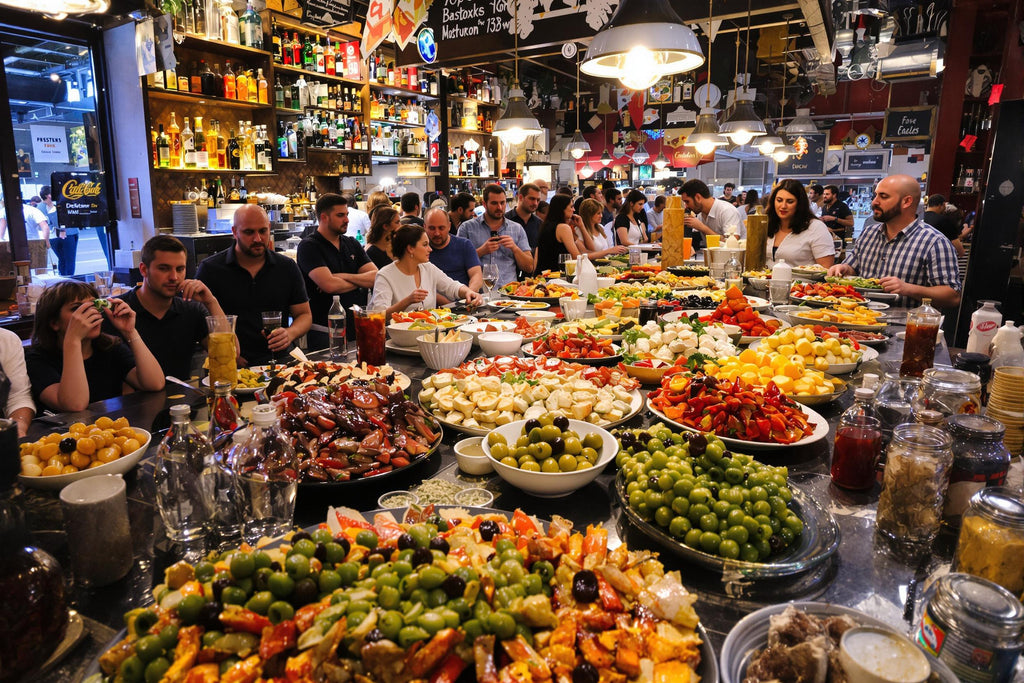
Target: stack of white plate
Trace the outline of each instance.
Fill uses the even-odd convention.
[[[199,227],[197,215],[196,204],[189,202],[171,202],[173,234],[189,235],[199,233]]]

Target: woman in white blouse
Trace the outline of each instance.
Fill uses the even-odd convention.
[[[0,416],[16,421],[18,437],[25,437],[29,425],[35,414],[35,408],[31,393],[31,387],[26,368],[24,353],[21,341],[17,335],[7,329],[0,329],[0,402]]]
[[[773,190],[768,203],[768,223],[766,253],[769,266],[782,259],[791,266],[805,266],[817,264],[827,268],[834,264],[835,250],[832,236],[823,222],[815,218],[810,208],[809,200],[802,184],[791,178],[780,182]]]
[[[604,206],[596,200],[588,198],[581,202],[578,213],[581,219],[582,225],[577,231],[576,245],[578,250],[587,254],[591,260],[611,255],[628,253],[628,247],[620,245],[609,246],[607,238],[600,220]]]
[[[397,260],[378,271],[370,301],[370,308],[386,308],[387,319],[394,313],[414,307],[418,310],[435,308],[437,304],[436,296],[439,292],[452,301],[464,298],[471,304],[478,305],[483,301],[479,293],[451,278],[428,260],[431,250],[424,227],[407,224],[394,232],[391,242],[392,252]]]

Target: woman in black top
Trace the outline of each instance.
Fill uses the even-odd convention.
[[[582,230],[582,223],[579,217],[574,215],[571,196],[556,194],[551,200],[547,216],[539,231],[536,259],[536,272],[547,270],[559,270],[561,266],[559,259],[560,254],[568,254],[575,258],[580,254],[576,244],[577,230]]]
[[[637,215],[642,212],[646,199],[643,193],[635,189],[630,191],[624,200],[614,222],[616,240],[618,244],[628,246],[638,244],[649,241],[645,227],[638,219]]]
[[[401,225],[398,211],[391,207],[379,206],[373,211],[371,228],[368,234],[366,252],[373,263],[381,269],[393,262],[391,246],[392,235]]]

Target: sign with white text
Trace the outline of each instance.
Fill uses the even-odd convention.
[[[69,162],[69,157],[67,135],[67,129],[63,126],[39,125],[30,125],[30,131],[33,149],[33,163],[50,163],[65,164]]]
[[[887,142],[898,141],[929,141],[933,139],[935,123],[935,107],[903,107],[886,109],[882,139]]]
[[[61,225],[67,227],[85,227],[105,225],[109,222],[106,192],[104,186],[105,178],[102,172],[90,172],[86,173],[51,173],[51,185],[58,212],[58,218]]]

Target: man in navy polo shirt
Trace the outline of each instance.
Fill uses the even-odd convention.
[[[425,227],[431,248],[430,261],[451,278],[469,286],[471,290],[478,292],[483,285],[482,268],[476,250],[472,243],[467,239],[450,234],[450,224],[447,213],[442,209],[429,209],[425,217]]]
[[[237,316],[236,331],[243,363],[252,365],[265,363],[271,360],[273,354],[287,351],[294,341],[309,331],[312,317],[302,275],[296,263],[287,257],[274,252],[269,218],[265,210],[255,204],[248,204],[237,209],[233,217],[232,233],[235,239],[233,246],[207,258],[198,267],[197,278],[208,286],[227,314]],[[263,335],[262,312],[282,312],[282,323],[290,316],[292,324],[277,328],[268,335]]]
[[[327,347],[327,315],[336,294],[347,313],[353,305],[366,306],[369,292],[375,281],[377,269],[359,243],[347,235],[349,203],[345,197],[335,194],[324,194],[318,200],[316,206],[318,229],[298,245],[297,262],[306,279],[306,286],[309,293],[314,327],[308,337],[310,349]],[[354,338],[354,317],[347,314],[347,337]]]

